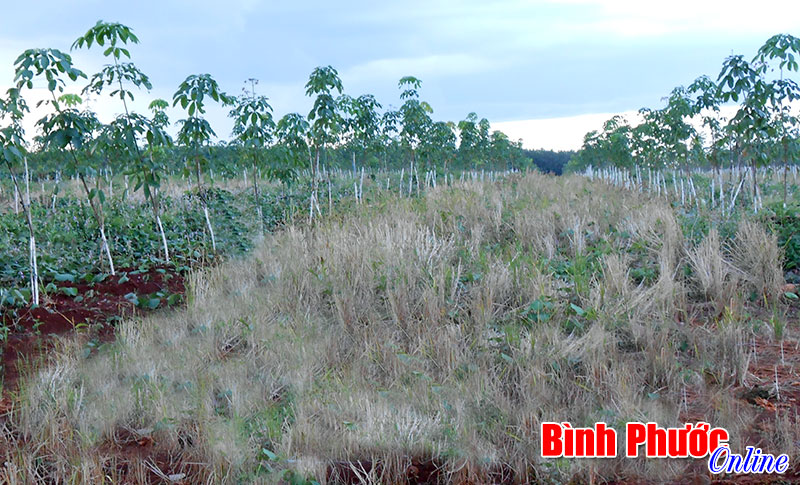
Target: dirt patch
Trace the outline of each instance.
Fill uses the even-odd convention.
[[[486,484],[509,485],[520,482],[514,472],[509,466],[495,465],[490,465],[479,467],[466,463],[454,469],[440,460],[420,457],[399,459],[393,463],[369,460],[338,461],[330,463],[326,472],[326,482],[333,484],[393,483],[402,483],[410,485],[433,485],[441,483],[451,483],[461,485]]]
[[[104,457],[104,467],[108,476],[116,477],[117,481],[113,482],[144,484],[169,483],[209,483],[208,468],[191,451],[191,444],[181,440],[178,446],[162,446],[149,430],[138,430],[125,428],[115,430],[113,439],[105,442],[98,447],[97,454]]]
[[[100,281],[87,283],[65,282],[55,283],[56,289],[45,296],[40,306],[34,308],[26,307],[3,313],[0,317],[10,331],[2,352],[2,368],[3,400],[18,389],[20,374],[35,365],[55,343],[55,338],[80,333],[89,341],[108,342],[114,339],[114,325],[124,317],[160,308],[179,301],[185,292],[184,278],[171,267],[153,267],[146,270],[131,268],[121,268],[115,276],[108,276]]]
[[[87,344],[87,350],[91,351],[90,341],[96,346],[113,341],[116,323],[127,317],[138,315],[181,302],[185,293],[184,276],[171,267],[153,267],[146,270],[122,267],[115,276],[108,276],[99,281],[80,283],[66,281],[57,283],[55,291],[49,291],[38,308],[25,307],[1,314],[2,323],[10,329],[2,354],[2,373],[3,391],[0,400],[0,423],[10,426],[9,414],[13,411],[16,395],[22,376],[42,364],[49,352],[61,338],[79,338]],[[188,484],[204,474],[196,460],[187,460],[182,451],[175,452],[158,447],[152,438],[121,429],[112,442],[106,443],[97,450],[104,464],[105,476],[113,478],[113,483],[162,483],[174,481]],[[25,440],[9,427],[0,448],[0,456],[9,456],[7,452]]]

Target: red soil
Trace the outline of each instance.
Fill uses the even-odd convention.
[[[55,343],[55,337],[62,337],[79,331],[101,342],[108,342],[113,340],[115,322],[121,317],[142,311],[124,296],[132,293],[142,298],[160,291],[166,294],[158,308],[166,306],[166,295],[185,293],[183,277],[171,268],[151,268],[147,271],[139,273],[135,268],[121,268],[115,276],[109,276],[101,282],[88,284],[66,282],[58,283],[58,288],[76,288],[78,294],[74,297],[65,295],[58,291],[49,293],[38,308],[26,307],[0,315],[3,324],[11,329],[2,353],[3,402],[7,402],[9,393],[17,389],[21,371],[35,362]],[[122,277],[128,280],[120,283]]]
[[[153,268],[140,273],[134,268],[121,268],[115,276],[109,276],[98,283],[58,283],[58,288],[77,288],[77,296],[67,296],[60,291],[50,292],[38,308],[27,307],[0,315],[3,324],[11,329],[2,352],[2,375],[3,391],[0,400],[0,420],[8,425],[7,417],[14,404],[14,396],[19,386],[21,375],[35,368],[60,339],[76,336],[87,342],[94,340],[98,344],[111,342],[114,338],[114,325],[122,317],[140,314],[146,311],[134,304],[126,295],[134,294],[140,299],[148,298],[159,292],[163,293],[162,301],[156,308],[166,307],[168,295],[185,294],[184,278],[171,267]],[[187,466],[181,454],[165,453],[154,449],[152,440],[145,436],[132,440],[122,431],[113,442],[101,447],[98,452],[108,456],[109,476],[120,478],[119,483],[163,483],[164,477],[158,474],[175,477],[183,473],[187,477],[198,474],[197,466]],[[10,446],[8,442],[0,443],[0,449]],[[11,434],[21,440],[12,429]],[[149,466],[145,466],[145,457]]]

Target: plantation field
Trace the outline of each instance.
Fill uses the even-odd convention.
[[[705,204],[681,204],[670,187],[669,198],[611,182],[611,178],[530,174],[458,177],[446,184],[425,183],[411,198],[395,173],[386,190],[385,173],[363,179],[363,198],[355,199],[354,179],[342,179],[328,206],[310,224],[304,208],[286,218],[278,196],[262,206],[280,215],[263,235],[247,192],[231,181],[210,213],[231,213],[231,220],[215,219],[222,258],[203,260],[208,251],[203,219],[183,219],[191,210],[165,210],[164,220],[170,244],[186,241],[172,266],[187,289],[179,303],[155,312],[126,314],[100,346],[80,336],[59,339],[40,363],[28,366],[16,391],[4,399],[2,482],[66,481],[92,483],[360,483],[586,483],[691,480],[708,478],[704,460],[586,459],[541,459],[538,434],[541,421],[568,421],[580,427],[602,421],[621,429],[627,421],[655,421],[667,428],[701,420],[729,429],[732,450],[756,444],[766,452],[796,455],[800,432],[800,336],[797,289],[786,281],[796,274],[785,249],[791,244],[792,219],[780,216],[779,191],[765,190],[764,210],[755,215],[746,205],[725,214]],[[148,268],[158,268],[159,237],[148,218],[147,230],[118,230],[109,222],[120,267],[129,266],[123,244],[155,255]],[[95,246],[83,259],[69,260],[74,278],[103,269],[103,258]],[[57,224],[81,206],[66,199],[48,223]],[[52,270],[58,298],[75,298],[60,288],[76,286]],[[172,208],[181,206],[183,189],[165,190]],[[47,251],[68,262],[69,251],[59,251],[56,240]],[[786,480],[800,475],[794,459]],[[78,230],[62,221],[65,235]],[[696,175],[700,192],[708,180]]]
[[[246,178],[223,177],[202,191],[217,230],[214,249],[207,232],[197,193],[181,177],[173,177],[163,184],[162,220],[165,240],[170,250],[170,260],[164,258],[162,240],[145,200],[138,194],[131,194],[126,179],[107,180],[110,197],[104,203],[109,247],[117,265],[115,274],[111,274],[104,252],[96,237],[98,230],[88,205],[81,199],[79,185],[70,182],[41,182],[40,190],[31,191],[30,204],[10,196],[13,192],[0,187],[0,298],[1,383],[4,395],[16,390],[20,371],[25,372],[53,344],[53,338],[79,332],[87,354],[113,339],[114,325],[125,316],[183,304],[185,290],[184,279],[190,271],[243,255],[265,233],[308,215],[304,207],[310,194],[308,184],[287,188],[280,184],[266,183],[256,198],[248,189]],[[29,206],[39,234],[37,272],[39,302],[34,301],[30,280],[26,281],[29,272],[28,231],[21,207]],[[327,211],[342,210],[358,202],[353,196],[352,178],[340,177],[329,183]],[[398,174],[385,174],[387,183]]]

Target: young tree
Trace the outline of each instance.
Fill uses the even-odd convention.
[[[466,167],[476,165],[480,140],[478,129],[478,119],[476,113],[470,112],[464,120],[459,121],[457,125],[460,139],[458,151],[462,166]]]
[[[261,170],[263,161],[261,156],[273,138],[275,127],[272,115],[272,108],[266,96],[255,94],[255,85],[258,81],[252,78],[248,80],[251,85],[251,90],[244,89],[244,94],[236,99],[234,107],[228,115],[234,119],[233,134],[236,140],[240,144],[251,161],[253,172],[252,177],[254,193],[259,221],[263,219],[262,215],[261,200],[258,187],[258,177]]]
[[[0,118],[10,118],[10,124],[0,130],[0,146],[3,150],[0,154],[8,169],[17,194],[22,194],[14,169],[15,165],[21,162],[25,165],[25,169],[27,174],[26,145],[22,123],[25,114],[29,109],[18,88],[12,88],[7,91],[8,97],[4,100],[0,100]],[[30,200],[26,197],[21,197],[21,203],[29,232],[29,254],[31,298],[33,305],[39,305],[40,301],[39,295],[37,253],[36,248],[35,234],[30,204]]]
[[[381,126],[382,118],[378,112],[382,107],[373,95],[365,94],[355,98],[343,95],[339,98],[338,103],[342,112],[346,113],[348,117],[344,123],[350,135],[350,144],[353,148],[353,161],[355,165],[355,152],[360,151],[363,165],[369,152],[378,149],[380,144]]]
[[[673,163],[678,167],[682,167],[686,177],[690,177],[689,156],[689,147],[695,132],[694,127],[688,122],[694,112],[693,103],[683,86],[674,88],[667,99],[667,105],[663,110],[663,115],[658,119],[661,123],[660,132],[664,144],[668,151],[674,155]]]
[[[399,127],[401,123],[399,110],[388,109],[381,117],[380,123],[381,127],[379,136],[378,146],[382,153],[384,169],[388,169],[388,154],[392,148],[397,148],[399,144],[398,137],[400,132]]]
[[[130,51],[125,47],[129,43],[138,44],[139,40],[129,27],[119,23],[110,23],[100,20],[73,43],[72,49],[85,47],[89,49],[95,44],[101,47],[108,45],[103,52],[104,57],[112,59],[113,63],[107,64],[97,73],[93,75],[89,83],[84,89],[84,93],[91,92],[100,95],[106,88],[111,88],[110,97],[119,97],[124,107],[124,114],[116,118],[111,127],[110,133],[114,139],[109,141],[134,162],[128,175],[134,175],[136,182],[136,190],[142,188],[146,198],[150,203],[154,218],[162,239],[165,261],[170,262],[167,241],[160,215],[160,166],[154,163],[152,156],[154,147],[171,143],[170,139],[164,130],[166,127],[157,123],[153,124],[147,118],[130,112],[127,103],[134,100],[133,92],[127,88],[126,84],[139,88],[143,87],[149,91],[152,87],[148,77],[131,62],[122,62],[122,57],[130,58]],[[143,138],[148,141],[150,156],[149,161],[139,147],[138,138]]]
[[[307,117],[311,123],[310,131],[314,152],[314,159],[312,163],[312,188],[310,216],[312,221],[315,204],[318,208],[318,186],[320,154],[324,152],[326,145],[333,144],[337,141],[341,128],[342,120],[336,101],[333,96],[332,92],[342,93],[343,87],[337,71],[332,66],[316,67],[310,75],[306,87],[306,96],[316,96],[313,106]]]
[[[421,151],[426,158],[428,165],[433,168],[441,167],[446,171],[449,162],[453,161],[456,151],[456,136],[454,131],[455,125],[451,122],[438,121],[432,123],[422,144]]]
[[[125,83],[129,83],[138,88],[143,86],[148,90],[152,88],[149,78],[131,62],[121,62],[122,55],[130,59],[130,53],[128,49],[119,45],[125,45],[129,43],[138,44],[139,40],[129,27],[119,23],[108,23],[100,20],[72,44],[72,49],[85,47],[89,49],[94,43],[103,48],[107,42],[108,46],[103,52],[104,57],[111,58],[114,64],[107,64],[97,73],[93,75],[88,85],[84,88],[84,92],[92,92],[100,95],[106,87],[117,86],[109,95],[113,97],[119,97],[123,104],[126,114],[129,114],[127,99],[134,100],[133,93],[125,87]]]
[[[197,191],[201,204],[212,243],[212,249],[216,252],[216,242],[208,211],[207,197],[202,185],[202,173],[201,164],[207,163],[207,159],[201,152],[202,148],[208,145],[212,137],[216,135],[207,120],[202,116],[205,112],[206,97],[220,103],[225,106],[233,103],[233,98],[221,91],[217,82],[208,74],[195,74],[187,77],[181,84],[173,96],[173,106],[180,104],[183,109],[187,111],[188,118],[178,121],[181,125],[177,138],[180,143],[191,150],[193,166],[195,174]]]
[[[665,165],[665,150],[662,145],[661,140],[659,116],[661,112],[643,108],[638,111],[643,121],[632,129],[631,134],[631,141],[632,157],[637,166],[653,169],[662,169]]]
[[[764,80],[760,70],[754,67],[739,54],[726,59],[718,79],[721,87],[721,97],[724,103],[731,100],[738,101],[741,96],[744,100],[735,115],[729,122],[726,128],[737,144],[742,147],[737,156],[750,163],[752,171],[754,211],[758,211],[758,198],[757,167],[768,163],[769,157],[768,145],[773,137],[775,131],[768,112],[768,104],[773,95],[773,86]]]
[[[501,161],[505,161],[510,169],[510,162],[515,158],[514,153],[518,148],[516,144],[510,140],[506,134],[500,131],[493,131],[491,134],[491,139],[489,153],[489,159],[494,167],[498,167]]]
[[[688,93],[695,95],[694,101],[692,105],[692,112],[693,116],[700,116],[703,125],[708,131],[710,137],[708,150],[709,154],[708,158],[716,175],[719,175],[720,166],[719,155],[724,147],[724,132],[720,117],[720,89],[718,85],[707,76],[700,76],[688,88]]]
[[[619,115],[615,115],[604,123],[602,132],[598,141],[598,148],[612,164],[619,168],[631,168],[633,163],[631,145],[631,128],[626,119]]]
[[[297,113],[289,113],[280,119],[277,124],[275,133],[277,138],[280,157],[284,163],[284,167],[288,167],[291,172],[295,172],[295,168],[304,166],[309,159],[310,148],[307,142],[310,126],[306,119],[301,115]],[[285,177],[287,180],[291,177]]]
[[[278,121],[275,132],[277,140],[275,151],[280,162],[280,168],[272,168],[281,172],[280,179],[289,184],[297,178],[297,170],[305,166],[310,158],[310,148],[307,142],[310,126],[303,116],[297,113],[289,113]],[[309,223],[313,220],[313,215],[309,213]]]
[[[87,161],[80,162],[77,152],[83,149],[92,136],[94,130],[98,123],[93,113],[79,111],[73,106],[81,101],[77,96],[67,95],[57,98],[56,93],[64,93],[65,82],[60,76],[64,74],[73,81],[81,77],[86,78],[85,74],[73,65],[71,56],[56,49],[28,49],[15,60],[15,79],[18,89],[25,87],[32,90],[34,78],[44,76],[51,99],[46,102],[55,110],[37,122],[44,134],[43,140],[45,145],[61,150],[66,149],[70,155],[71,167],[77,174],[86,194],[100,231],[102,249],[106,254],[111,274],[116,274],[106,233],[103,206],[106,196],[100,187],[90,189],[86,180],[86,173],[95,171]],[[62,109],[62,102],[68,106]]]
[[[784,166],[783,175],[783,205],[786,206],[788,165],[791,158],[792,162],[797,159],[797,136],[800,126],[798,119],[792,112],[791,103],[800,98],[800,89],[795,81],[784,77],[784,70],[798,72],[798,63],[795,57],[800,57],[800,38],[785,34],[779,34],[770,38],[759,50],[752,62],[756,64],[758,70],[762,75],[775,70],[774,66],[770,66],[770,61],[779,60],[778,67],[780,77],[771,83],[771,96],[769,100],[776,132],[777,144],[780,148],[780,157],[783,161]]]
[[[418,92],[422,81],[412,76],[405,76],[399,80],[398,86],[401,91],[400,99],[404,102],[398,112],[401,124],[400,135],[402,146],[411,152],[411,161],[410,176],[412,177],[416,174],[415,170],[416,164],[416,153],[432,122],[430,115],[433,111],[428,103],[419,100]],[[417,180],[417,189],[419,192],[419,180]]]

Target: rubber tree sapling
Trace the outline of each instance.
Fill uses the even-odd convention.
[[[457,125],[459,132],[459,146],[458,150],[460,159],[463,166],[472,166],[476,164],[478,156],[479,144],[478,121],[477,114],[471,111],[463,120],[459,121]]]
[[[236,140],[243,148],[252,165],[253,172],[252,177],[254,194],[259,222],[263,222],[261,203],[258,185],[258,175],[261,171],[263,162],[262,156],[265,150],[272,140],[274,135],[275,125],[272,115],[272,108],[266,96],[255,94],[255,85],[258,81],[250,78],[251,88],[250,92],[244,89],[245,93],[236,98],[234,107],[228,115],[234,120],[233,133]]]
[[[605,122],[603,126],[603,131],[599,134],[598,148],[611,163],[619,168],[625,168],[630,169],[633,163],[631,145],[632,130],[626,119],[620,115],[616,115]]]
[[[442,167],[446,172],[448,162],[452,160],[456,152],[456,135],[454,130],[455,124],[451,122],[438,121],[432,122],[421,145],[421,151],[431,169],[439,168],[441,162]],[[503,145],[503,141],[498,138],[497,143],[494,147],[496,151],[489,155],[495,154],[499,155],[505,145]],[[509,141],[506,136],[505,141]]]
[[[491,135],[489,151],[489,159],[494,166],[497,166],[502,160],[506,160],[508,164],[507,168],[511,168],[513,166],[510,164],[514,157],[513,156],[514,152],[518,147],[510,140],[506,134],[500,131],[493,131]],[[435,127],[439,124],[436,122]]]
[[[209,215],[206,195],[202,187],[202,173],[201,164],[206,160],[201,151],[203,147],[208,145],[212,137],[216,135],[207,120],[202,116],[205,112],[205,102],[207,97],[225,106],[233,104],[233,98],[221,91],[217,82],[208,74],[195,74],[187,77],[181,84],[173,96],[173,106],[180,104],[183,109],[187,111],[188,118],[178,121],[181,125],[177,138],[179,142],[191,150],[197,190],[212,243],[212,248],[216,252],[216,243]]]
[[[800,38],[787,34],[777,34],[769,39],[759,50],[752,62],[757,66],[757,70],[763,75],[770,69],[774,71],[774,66],[770,66],[770,61],[778,59],[779,78],[772,81],[771,86],[772,95],[770,100],[780,151],[780,156],[784,163],[783,178],[783,206],[786,207],[788,164],[790,159],[794,160],[797,156],[797,143],[798,119],[792,112],[791,103],[800,98],[800,89],[795,81],[784,77],[784,70],[797,72],[799,67],[797,59],[800,55]]]
[[[689,156],[689,145],[696,132],[689,122],[694,113],[693,101],[689,96],[685,88],[681,86],[673,89],[667,99],[667,105],[663,110],[663,115],[658,119],[661,123],[660,131],[665,147],[673,155],[675,164],[683,170],[686,177],[690,177]]]
[[[163,247],[166,261],[170,261],[169,253],[166,236],[160,216],[161,212],[161,180],[163,176],[163,165],[156,160],[157,155],[164,156],[167,149],[173,145],[173,141],[166,130],[169,125],[169,119],[164,110],[170,105],[164,100],[159,98],[152,101],[147,107],[152,111],[152,118],[144,120],[141,124],[144,129],[144,138],[147,142],[146,153],[140,159],[140,166],[135,178],[137,188],[141,184],[144,193],[151,201],[158,227],[161,234]]]
[[[121,114],[109,126],[109,133],[108,137],[112,146],[116,147],[118,153],[122,153],[133,162],[124,173],[132,178],[135,184],[134,191],[141,189],[151,208],[154,220],[161,236],[164,261],[170,262],[169,250],[166,236],[161,218],[162,208],[160,192],[161,181],[163,176],[163,166],[154,159],[155,154],[172,145],[172,140],[166,132],[166,127],[159,118],[161,112],[156,111],[155,119],[150,119],[137,113]],[[147,141],[144,150],[138,148],[139,139]]]
[[[337,101],[341,111],[348,115],[344,124],[349,135],[348,144],[352,147],[354,160],[356,151],[361,153],[362,165],[366,162],[368,152],[377,150],[380,144],[381,126],[382,119],[379,111],[382,107],[373,95],[365,94],[353,99],[346,95],[342,95]]]
[[[91,92],[99,95],[106,89],[112,89],[110,97],[119,97],[124,107],[124,114],[116,118],[114,131],[116,141],[122,145],[124,153],[129,153],[134,162],[132,169],[127,174],[136,177],[136,189],[142,188],[151,207],[155,221],[161,235],[165,260],[169,262],[169,253],[162,222],[160,218],[160,204],[158,193],[160,174],[159,166],[153,163],[151,148],[149,162],[138,145],[138,137],[144,137],[150,142],[158,144],[168,143],[169,139],[162,126],[150,124],[148,119],[130,112],[127,101],[134,101],[133,92],[125,85],[131,85],[137,88],[143,87],[149,91],[152,87],[148,77],[131,62],[122,62],[123,56],[130,59],[130,53],[126,46],[130,43],[138,44],[139,40],[130,27],[117,23],[104,22],[100,20],[73,43],[72,49],[85,47],[89,49],[95,44],[101,47],[108,45],[103,52],[104,57],[111,59],[112,63],[106,65],[97,73],[93,75],[89,83],[84,89],[84,93]]]
[[[665,150],[662,146],[659,121],[660,111],[643,108],[638,111],[642,121],[631,130],[631,146],[633,159],[637,166],[644,167],[654,170],[661,170],[665,165]]]
[[[739,98],[743,98],[742,104],[726,127],[730,134],[743,148],[738,155],[749,162],[752,170],[754,211],[758,212],[759,196],[757,178],[757,167],[769,163],[769,143],[774,140],[775,128],[768,110],[768,104],[774,95],[773,86],[765,81],[759,68],[751,65],[740,54],[726,59],[718,79],[721,87],[721,97],[724,103],[731,100],[738,102]]]
[[[12,88],[8,90],[8,98],[0,101],[0,118],[10,118],[10,124],[0,130],[0,146],[3,150],[0,154],[8,169],[17,194],[22,194],[13,166],[21,162],[25,163],[26,151],[22,121],[25,114],[29,109],[18,88]],[[21,203],[29,232],[29,249],[30,283],[31,298],[33,305],[39,305],[40,301],[39,292],[37,254],[33,221],[29,198],[21,197]]]
[[[305,166],[308,162],[310,155],[310,148],[307,141],[310,128],[309,124],[303,116],[297,113],[288,113],[279,120],[276,126],[275,134],[277,141],[275,151],[280,161],[280,168],[272,168],[282,172],[279,178],[288,184],[297,178],[297,170]]]
[[[333,90],[341,95],[343,88],[342,83],[338,75],[338,71],[331,66],[314,68],[305,87],[307,96],[316,96],[311,110],[307,116],[310,123],[310,134],[314,151],[314,158],[311,164],[312,174],[312,192],[310,206],[310,220],[313,220],[313,215],[315,204],[318,210],[318,189],[320,154],[324,152],[326,146],[335,143],[338,139],[339,133],[341,129],[342,119],[339,108],[333,95]]]
[[[57,98],[56,93],[63,93],[65,85],[62,75],[66,76],[73,81],[86,76],[82,71],[74,67],[71,56],[56,49],[30,49],[23,52],[15,61],[15,80],[17,89],[25,87],[32,90],[34,79],[43,76],[47,82],[47,88],[52,98],[46,102],[51,105],[54,110],[36,123],[43,129],[45,145],[68,151],[72,167],[77,173],[85,192],[100,231],[102,248],[106,254],[111,274],[116,274],[106,233],[103,206],[105,195],[100,187],[90,189],[86,180],[86,173],[93,170],[87,159],[80,160],[77,153],[91,137],[97,124],[96,117],[91,113],[78,111],[74,106],[62,107],[62,102],[73,106],[80,99],[73,95]]]
[[[380,131],[378,135],[378,147],[381,151],[384,162],[384,170],[388,170],[388,162],[387,160],[390,149],[399,145],[398,141],[400,121],[400,114],[398,110],[389,109],[383,113],[380,119]]]
[[[301,115],[297,113],[288,113],[277,122],[275,133],[278,144],[279,151],[283,152],[282,158],[288,167],[300,167],[304,166],[309,158],[310,148],[307,141],[310,128],[308,121]]]
[[[400,137],[402,145],[411,152],[411,168],[410,177],[414,177],[416,164],[416,152],[432,121],[430,115],[433,111],[428,103],[419,100],[418,92],[422,82],[418,78],[411,76],[405,76],[399,80],[398,87],[401,91],[400,99],[404,102],[398,111],[401,124]],[[419,179],[416,186],[419,192]]]
[[[700,76],[688,88],[688,93],[695,96],[692,105],[692,115],[695,117],[699,116],[702,123],[710,135],[708,150],[708,159],[711,163],[714,176],[718,177],[721,184],[719,155],[724,146],[724,132],[720,115],[720,87],[707,76]],[[712,201],[714,196],[712,191]]]

